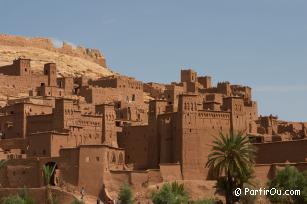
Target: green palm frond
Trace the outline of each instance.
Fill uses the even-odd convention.
[[[5,165],[7,161],[8,160],[0,160],[0,169],[2,169]]]
[[[43,171],[46,185],[49,185],[51,180],[51,178],[54,172],[56,165],[51,166],[45,165],[43,167]]]
[[[211,153],[209,154],[207,164],[206,162],[206,167],[213,169],[219,175],[229,175],[232,177],[241,178],[245,178],[250,177],[251,167],[254,163],[256,151],[254,147],[250,142],[248,136],[243,136],[242,132],[236,133],[232,131],[228,134],[220,133],[218,137],[214,137],[211,148]]]

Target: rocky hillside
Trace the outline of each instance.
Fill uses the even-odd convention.
[[[58,70],[58,74],[64,76],[72,76],[85,75],[91,78],[94,78],[116,74],[106,67],[106,61],[103,55],[96,49],[91,49],[80,47],[75,48],[64,42],[62,47],[56,48],[50,39],[44,38],[27,38],[19,36],[3,35],[0,34],[0,66],[11,64],[14,59],[19,57],[30,58],[33,72],[42,72],[43,66],[44,63],[53,62],[57,64]]]

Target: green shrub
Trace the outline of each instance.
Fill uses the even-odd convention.
[[[292,203],[296,204],[307,203],[307,173],[305,172],[302,173],[298,171],[295,167],[291,166],[286,166],[283,170],[279,171],[276,176],[272,180],[268,182],[268,185],[270,189],[274,188],[282,191],[282,193],[286,190],[300,190],[300,195],[271,195],[267,195],[271,203]]]
[[[27,188],[23,188],[17,195],[10,196],[3,198],[2,203],[5,204],[33,204],[35,203],[31,197],[29,195],[28,190]]]
[[[156,204],[187,204],[189,199],[188,193],[185,191],[184,186],[183,184],[178,184],[177,182],[173,182],[172,184],[167,183],[162,186],[161,190],[152,193],[152,194],[151,198],[153,203]]]
[[[132,204],[134,203],[133,198],[133,193],[131,187],[126,183],[124,183],[121,187],[119,193],[118,199],[120,200],[122,204]]]
[[[201,199],[203,200],[198,200],[193,202],[193,204],[215,204],[217,201],[214,199]]]
[[[256,204],[258,199],[258,195],[251,195],[247,193],[246,195],[243,193],[242,193],[240,197],[240,203],[243,204]],[[260,188],[256,188],[258,187],[250,184],[244,183],[243,186],[243,192],[246,187],[247,188],[251,190],[255,190]]]
[[[70,204],[85,204],[83,201],[76,199]]]

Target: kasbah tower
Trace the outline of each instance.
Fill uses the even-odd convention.
[[[1,188],[8,192],[12,189],[26,187],[30,189],[44,189],[45,184],[42,172],[43,166],[55,166],[55,170],[51,178],[52,187],[60,199],[78,193],[80,188],[84,187],[88,196],[99,197],[103,200],[116,200],[121,185],[126,182],[131,186],[139,203],[147,203],[150,190],[158,188],[163,182],[179,181],[185,183],[190,192],[195,192],[192,196],[196,199],[208,195],[214,195],[215,174],[205,167],[213,139],[221,133],[227,134],[230,130],[241,131],[252,140],[257,149],[255,177],[264,184],[275,175],[277,170],[291,164],[301,171],[307,170],[307,139],[307,122],[286,122],[272,115],[262,116],[258,114],[257,102],[252,99],[252,87],[233,84],[227,81],[212,84],[212,76],[199,76],[193,69],[185,68],[181,70],[181,78],[171,84],[145,83],[134,78],[120,75],[109,70],[104,76],[90,77],[81,74],[68,76],[59,75],[59,66],[53,61],[47,62],[34,71],[32,66],[33,60],[19,55],[9,63],[0,67],[0,92],[1,96],[0,121],[0,159],[7,160],[6,165],[0,171]],[[106,68],[105,58],[96,50],[81,48],[73,48],[66,44],[61,48],[55,48],[45,39],[24,39],[19,37],[17,42],[24,45],[81,58]],[[15,46],[11,36],[1,35],[0,41],[7,46]],[[0,197],[6,196],[1,189]]]

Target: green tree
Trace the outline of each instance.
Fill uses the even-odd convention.
[[[56,165],[51,166],[47,165],[44,165],[43,167],[44,181],[45,179],[46,189],[46,203],[49,204],[54,204],[55,202],[53,198],[50,186],[50,182],[53,174],[55,170]]]
[[[224,194],[226,200],[226,204],[231,204],[235,202],[239,201],[240,198],[235,196],[233,193],[236,188],[242,188],[244,183],[248,183],[253,173],[254,160],[256,151],[254,146],[250,142],[248,137],[243,135],[241,132],[237,133],[233,131],[230,131],[229,134],[224,135],[223,133],[220,133],[219,136],[214,139],[211,152],[208,157],[208,162],[207,160],[206,166],[213,170],[217,174],[218,178],[216,186],[218,192]]]
[[[156,204],[187,204],[189,199],[188,193],[186,191],[183,184],[179,184],[176,182],[172,182],[174,183],[165,183],[159,191],[157,191],[153,192],[151,198],[153,203]]]
[[[133,192],[130,186],[126,183],[124,183],[121,187],[119,193],[118,198],[121,202],[123,204],[132,204],[134,203],[133,196]]]
[[[307,172],[302,172],[304,173],[299,172],[295,167],[291,166],[287,166],[282,170],[278,171],[276,175],[272,180],[268,182],[268,185],[270,189],[274,188],[280,190],[283,192],[286,190],[300,190],[300,195],[276,195],[278,194],[272,195],[267,195],[271,203],[289,203],[300,204],[307,203]]]

